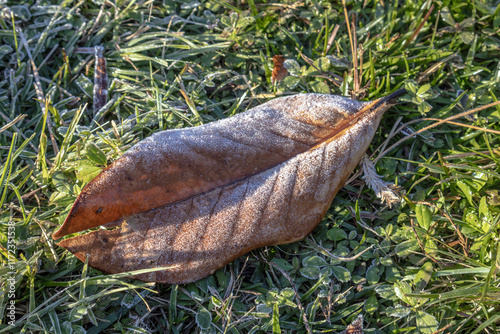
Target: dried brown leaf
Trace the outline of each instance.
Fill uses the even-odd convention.
[[[94,77],[93,102],[93,110],[94,116],[105,106],[107,102],[108,88],[108,80],[106,59],[103,54],[105,49],[101,46],[95,46],[95,72]]]
[[[403,93],[398,91],[374,102],[360,102],[337,96],[317,94],[303,94],[276,99],[231,118],[198,127],[160,132],[138,143],[99,175],[83,189],[62,227],[54,234],[54,238],[104,225],[113,229],[101,229],[61,241],[59,245],[67,248],[83,261],[89,255],[89,265],[106,272],[115,273],[157,267],[172,267],[172,269],[139,275],[140,280],[170,283],[186,283],[205,277],[234,259],[255,248],[270,245],[288,243],[302,239],[321,221],[335,195],[359,161],[369,145],[384,111],[391,105],[389,101]]]
[[[339,333],[340,334],[363,334],[363,322],[364,318],[362,314],[360,314],[346,329],[346,330]]]
[[[286,59],[284,56],[280,55],[275,55],[273,58],[274,65],[272,73],[272,78],[273,84],[282,80],[288,75],[288,71],[284,65],[284,63]]]

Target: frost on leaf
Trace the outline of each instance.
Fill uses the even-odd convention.
[[[390,208],[394,204],[399,203],[401,200],[397,193],[399,189],[396,185],[385,181],[376,173],[375,166],[370,160],[367,155],[364,155],[361,162],[364,175],[362,177],[366,182],[369,187],[375,192],[376,196],[386,203]]]
[[[143,273],[134,277],[142,280],[168,283],[188,283],[204,277],[251,250],[263,246],[293,242],[304,238],[321,221],[334,197],[358,163],[369,145],[385,110],[392,105],[391,100],[404,92],[398,91],[386,97],[372,102],[360,102],[337,96],[318,94],[303,94],[275,99],[241,114],[216,122],[193,128],[162,131],[138,143],[85,186],[60,229],[53,234],[54,239],[100,226],[107,227],[60,241],[59,245],[67,248],[81,259],[89,258],[89,265],[105,272],[114,273],[169,267],[169,269]]]

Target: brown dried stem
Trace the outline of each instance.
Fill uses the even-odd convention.
[[[468,115],[476,113],[480,111],[500,104],[500,100],[492,103],[455,115],[447,118],[443,120],[432,118],[427,118],[419,119],[408,122],[403,126],[401,126],[397,131],[396,129],[395,133],[399,132],[406,126],[410,124],[427,120],[437,120],[437,122],[414,132],[413,134],[406,136],[399,140],[377,156],[373,162],[375,163],[388,153],[390,151],[406,140],[413,137],[418,134],[445,123],[449,123],[453,120]],[[483,128],[478,128],[487,132],[493,131],[488,129]]]
[[[417,28],[413,34],[407,39],[405,47],[407,47],[411,42],[419,33],[423,26],[430,16],[434,8],[434,4],[432,4],[430,8],[424,17],[422,21]]]

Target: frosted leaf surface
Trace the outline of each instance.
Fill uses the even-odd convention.
[[[159,132],[138,143],[112,164],[85,187],[76,202],[62,228],[54,234],[55,238],[97,226],[164,205],[231,183],[277,165],[300,153],[305,152],[332,135],[338,127],[347,122],[350,116],[365,104],[336,96],[316,94],[303,94],[276,99],[231,118],[197,127]]]
[[[82,192],[64,225],[57,233],[57,237],[114,221],[119,228],[108,230],[104,229],[61,241],[60,245],[66,247],[82,260],[89,254],[89,264],[98,269],[111,273],[173,265],[172,269],[137,276],[141,280],[171,283],[186,283],[205,277],[246,252],[261,246],[292,242],[303,238],[320,222],[335,195],[359,161],[369,145],[383,113],[389,105],[380,101],[362,103],[336,96],[316,94],[302,94],[273,100],[242,114],[217,122],[194,128],[160,132],[138,143],[87,186]]]

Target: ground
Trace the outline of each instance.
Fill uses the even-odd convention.
[[[0,2],[0,248],[1,258],[0,332],[95,333],[339,333],[362,314],[365,333],[497,333],[500,325],[499,154],[500,4],[494,1],[299,1],[181,1],[33,0]],[[200,125],[230,117],[279,96],[311,92],[340,95],[364,101],[377,99],[404,87],[408,92],[384,116],[368,152],[371,161],[358,168],[336,197],[321,224],[305,239],[291,244],[256,249],[203,280],[185,285],[150,284],[102,273],[82,263],[50,237],[62,223],[83,186],[137,142],[159,131]],[[376,195],[377,187],[396,187],[397,202],[390,207]],[[108,77],[108,93],[104,91],[104,72]]]

